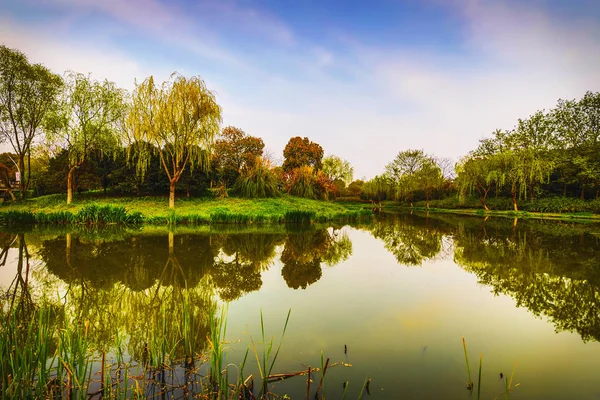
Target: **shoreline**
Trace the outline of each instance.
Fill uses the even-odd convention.
[[[589,222],[600,223],[600,214],[582,213],[545,213],[524,211],[492,210],[487,211],[482,209],[452,209],[436,208],[432,207],[428,209],[425,207],[389,207],[388,210],[393,209],[405,211],[412,211],[463,215],[467,216],[488,217],[492,216],[496,217],[511,218],[547,220],[582,222]],[[386,207],[384,204],[383,208],[385,211]]]

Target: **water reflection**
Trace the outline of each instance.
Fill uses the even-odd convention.
[[[6,232],[0,234],[0,272],[12,268],[14,274],[5,286],[0,308],[17,310],[23,316],[44,306],[52,310],[52,323],[58,326],[70,325],[89,326],[89,339],[95,354],[114,351],[119,338],[123,339],[122,350],[134,360],[143,361],[149,345],[163,339],[173,345],[172,359],[189,361],[208,348],[207,338],[211,335],[210,321],[220,301],[244,304],[243,296],[260,290],[274,279],[282,279],[289,288],[297,290],[290,298],[332,290],[324,283],[300,292],[321,279],[334,279],[323,272],[323,267],[336,265],[351,258],[354,249],[350,237],[368,236],[351,229],[314,226],[302,230],[279,226],[247,233],[223,230],[199,232],[190,229],[175,232],[153,228],[142,232],[124,229],[94,230],[34,230],[30,232]],[[389,282],[374,282],[384,276],[374,272],[358,280],[353,274],[363,267],[353,261],[346,270],[338,267],[333,274],[349,293],[356,293],[366,283],[378,288],[361,303],[376,306],[384,298],[394,298],[393,309],[404,309],[398,319],[404,323],[398,331],[410,338],[410,328],[425,314],[433,320],[439,303],[422,307],[423,297],[434,297],[438,286],[427,289],[420,284],[410,285],[433,270],[407,268],[444,260],[443,269],[454,263],[473,275],[494,293],[507,295],[535,315],[547,317],[557,330],[577,332],[584,341],[600,341],[600,237],[595,226],[521,220],[468,218],[444,215],[400,215],[380,216],[359,228],[381,241],[397,262],[385,266],[395,273]],[[339,336],[352,334],[357,322],[345,324],[349,307],[337,303],[341,296],[331,296],[330,303],[338,321],[328,329]],[[356,242],[357,259],[373,249],[364,249],[365,240]],[[396,292],[399,283],[404,283],[407,298],[383,288],[390,287]],[[270,286],[278,299],[293,291]],[[393,281],[402,270],[404,280]],[[312,325],[305,320],[305,324],[309,336]],[[336,336],[331,342],[347,343]],[[264,296],[262,301],[272,301],[272,297]],[[456,280],[446,285],[459,285]]]
[[[345,260],[352,254],[352,243],[346,234],[336,230],[326,230],[322,229],[314,231],[304,231],[288,234],[285,241],[285,245],[281,257],[281,261],[283,265],[281,273],[288,286],[293,289],[306,288],[320,279],[322,275],[321,263],[332,266]]]
[[[455,246],[454,261],[467,270],[477,275],[480,282],[493,288],[494,293],[507,294],[514,298],[519,306],[525,307],[538,316],[544,315],[550,319],[558,331],[577,331],[583,340],[600,340],[600,237],[592,234],[588,227],[545,222],[520,222],[517,229],[508,224],[498,222],[482,224],[464,222],[459,224],[454,237]]]
[[[376,220],[368,229],[373,236],[383,241],[386,249],[394,255],[398,263],[409,266],[419,266],[424,262],[446,254],[449,248],[450,242],[447,237],[452,231],[451,226],[444,224],[441,220],[418,215],[398,214]]]

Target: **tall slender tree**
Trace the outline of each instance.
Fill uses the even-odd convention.
[[[52,143],[65,149],[68,154],[67,195],[67,205],[72,202],[74,183],[74,172],[85,162],[92,151],[97,151],[105,155],[115,152],[119,147],[120,142],[119,127],[119,121],[125,109],[125,93],[112,82],[106,80],[102,82],[97,81],[88,76],[79,73],[69,72],[65,79],[66,84],[60,97],[58,105],[50,114],[48,120],[48,138]]]
[[[51,72],[45,67],[39,64],[30,64],[24,54],[16,50],[0,45],[0,141],[9,142],[17,156],[16,164],[20,173],[19,189],[22,198],[25,194],[31,181],[31,145],[40,134],[42,125],[49,110],[55,105],[58,94],[62,85],[61,77]]]

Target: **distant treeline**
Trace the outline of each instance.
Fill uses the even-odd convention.
[[[0,45],[0,139],[12,146],[13,152],[0,155],[0,182],[9,198],[67,192],[68,204],[78,191],[103,189],[114,194],[135,195],[169,193],[170,207],[174,207],[175,194],[191,196],[210,196],[274,197],[283,193],[308,198],[374,201],[391,200],[411,205],[421,200],[425,206],[460,207],[473,206],[473,198],[484,208],[538,209],[530,206],[541,198],[578,198],[577,203],[554,200],[547,208],[557,211],[596,211],[600,207],[583,205],[591,197],[597,198],[600,190],[600,93],[587,92],[580,100],[560,100],[554,109],[535,113],[527,119],[519,119],[513,129],[495,131],[459,162],[426,154],[423,150],[401,150],[381,174],[368,181],[353,180],[353,169],[349,162],[332,155],[325,158],[323,147],[305,137],[292,137],[284,148],[281,166],[266,152],[263,140],[235,127],[221,128],[221,106],[200,77],[185,77],[174,73],[168,81],[158,84],[150,76],[129,93],[106,80],[98,81],[87,75],[68,71],[62,78],[40,64],[31,64],[21,52]],[[12,191],[19,174],[18,196]]]

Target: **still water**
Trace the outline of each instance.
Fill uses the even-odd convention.
[[[0,234],[0,283],[6,304],[17,291],[27,288],[27,301],[35,304],[45,302],[62,309],[60,315],[77,315],[89,322],[94,351],[114,351],[114,330],[124,333],[126,353],[131,360],[139,359],[155,327],[148,316],[159,311],[171,316],[174,325],[183,324],[176,311],[179,302],[188,301],[193,305],[192,314],[202,316],[215,306],[227,304],[227,362],[239,365],[250,347],[244,374],[259,375],[252,343],[262,355],[261,311],[267,340],[273,336],[276,351],[289,310],[291,315],[273,373],[288,373],[321,366],[321,357],[331,359],[324,386],[327,398],[341,398],[347,381],[347,398],[357,398],[367,377],[372,380],[363,398],[398,399],[468,399],[467,372],[461,337],[467,341],[472,378],[476,382],[480,353],[482,357],[481,399],[504,398],[505,380],[514,370],[512,399],[600,399],[600,226],[556,222],[431,215],[383,215],[372,221],[352,226],[266,227],[232,228],[221,227],[181,228],[169,232],[166,228],[57,230],[40,227],[7,231]],[[274,392],[294,398],[306,398],[306,376],[298,376],[274,384]],[[195,347],[206,349],[207,323],[195,327]],[[320,372],[313,377],[313,393],[319,383]],[[234,380],[238,367],[229,367]]]

